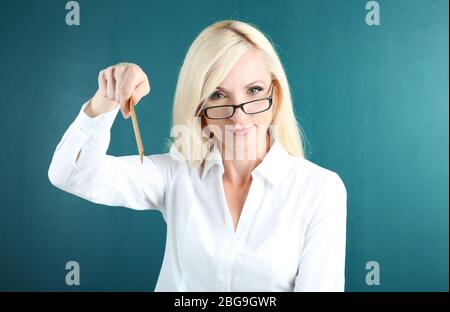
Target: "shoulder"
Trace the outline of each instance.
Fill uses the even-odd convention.
[[[288,170],[294,178],[301,181],[302,187],[305,190],[317,194],[322,193],[331,193],[342,196],[346,196],[346,187],[340,175],[336,172],[322,166],[310,160],[297,156],[289,155]]]
[[[147,155],[145,157],[147,164],[155,166],[163,170],[173,174],[181,168],[187,167],[185,159],[179,158],[177,154],[174,154],[173,149],[172,151],[162,153]]]
[[[307,222],[319,222],[327,216],[332,216],[330,220],[336,220],[336,222],[345,222],[345,218],[347,209],[347,191],[344,182],[338,173],[301,157],[290,156],[290,171],[295,174],[288,175],[296,177],[286,184],[286,188],[290,188],[290,193],[297,193],[296,198],[300,212],[305,213]]]

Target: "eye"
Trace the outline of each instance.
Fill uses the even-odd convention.
[[[215,100],[221,99],[225,97],[224,94],[223,94],[219,92],[214,92],[210,97],[210,99]]]
[[[249,93],[253,95],[257,94],[258,93],[263,90],[263,88],[258,86],[254,86],[254,87],[249,88]]]

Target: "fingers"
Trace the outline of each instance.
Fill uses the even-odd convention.
[[[142,76],[134,67],[129,67],[125,69],[119,85],[120,90],[119,95],[119,102],[125,118],[127,118],[130,116],[130,112],[129,101],[132,94],[136,87],[140,82]],[[136,101],[133,102],[136,104]]]
[[[106,95],[110,100],[115,100],[115,89],[116,81],[114,77],[113,72],[114,67],[108,67],[105,71],[105,77],[107,82]]]
[[[105,70],[101,70],[99,73],[98,79],[98,83],[100,94],[105,97],[107,96],[107,81],[105,77]]]
[[[140,101],[142,97],[146,96],[150,91],[150,87],[148,79],[146,79],[139,84],[138,84],[133,93],[133,97],[134,101],[132,101],[136,104]]]
[[[135,105],[146,95],[150,92],[150,85],[147,76],[144,72],[138,65],[129,63],[119,63],[119,64],[112,66],[100,71],[98,78],[99,92],[101,95],[119,104],[122,114],[125,119],[129,118],[130,114],[129,100],[132,96],[134,105]]]

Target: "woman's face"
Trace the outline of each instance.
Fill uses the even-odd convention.
[[[222,147],[232,153],[234,159],[241,157],[240,159],[249,159],[252,157],[258,157],[266,148],[268,141],[268,128],[271,124],[273,111],[273,104],[269,109],[263,112],[255,114],[246,114],[238,107],[232,116],[224,119],[213,119],[203,116],[206,123],[209,128],[222,143]],[[237,104],[268,97],[273,89],[271,74],[268,72],[264,58],[257,51],[252,49],[244,54],[235,65],[223,81],[210,96],[204,107],[205,108],[222,105]],[[264,105],[269,102],[267,101],[255,102]],[[242,153],[239,155],[233,155],[239,152]]]

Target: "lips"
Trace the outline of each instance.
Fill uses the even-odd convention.
[[[227,131],[229,131],[233,133],[234,135],[239,136],[245,136],[247,135],[253,130],[254,126],[255,125],[250,125],[248,126],[243,126],[227,127]]]

